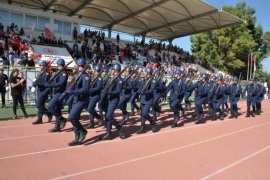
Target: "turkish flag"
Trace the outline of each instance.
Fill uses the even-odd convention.
[[[54,34],[49,30],[51,29],[45,28],[44,29],[44,37],[46,38],[53,39],[55,37]]]

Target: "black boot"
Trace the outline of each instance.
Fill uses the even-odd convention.
[[[81,130],[80,131],[79,136],[80,134],[78,141],[78,143],[82,144],[85,139],[85,138],[87,134],[87,130],[83,129]]]
[[[80,145],[79,144],[78,140],[79,142],[80,133],[76,133],[75,135],[75,139],[69,143],[67,144],[70,146]]]
[[[111,140],[112,139],[111,132],[107,130],[106,134],[100,139],[102,140]]]
[[[48,131],[52,133],[57,132],[61,132],[60,125],[56,124],[55,124],[54,128],[53,128]]]
[[[154,133],[158,131],[158,128],[155,121],[154,121],[149,124],[151,124],[152,132]]]
[[[129,118],[129,113],[125,113],[127,114],[123,114],[123,118],[121,122],[121,125],[124,125],[128,122]]]
[[[53,115],[49,113],[47,115],[48,119],[48,123],[50,123],[52,120]]]
[[[34,124],[32,125],[43,124],[42,119],[43,118],[39,118],[31,124]]]
[[[67,120],[65,119],[67,118],[61,117],[60,128],[60,129],[64,129],[66,125]]]
[[[251,111],[250,115],[253,117],[255,117],[254,112],[255,111]]]
[[[201,124],[202,123],[200,117],[198,113],[196,117],[197,121],[196,120],[195,124]]]
[[[250,117],[250,112],[248,110],[245,117]]]
[[[179,119],[179,115],[177,114],[175,114],[173,124],[171,127],[173,128],[178,127],[178,124],[177,123]]]
[[[94,120],[90,120],[89,124],[84,128],[88,129],[93,129],[94,127]]]
[[[255,114],[256,110],[255,112],[256,108],[255,106],[252,106],[253,111],[251,112],[251,116],[254,117],[255,117]]]
[[[145,133],[145,125],[141,125],[137,132],[135,133],[140,134]]]
[[[203,114],[199,114],[199,119],[202,125],[203,124],[207,122],[205,121],[207,120],[203,119]]]
[[[220,114],[221,118],[221,120],[224,120],[224,113],[221,112]]]
[[[120,124],[117,128],[118,132],[119,132],[119,136],[121,139],[125,139],[126,138],[126,134],[123,126],[121,125]]]

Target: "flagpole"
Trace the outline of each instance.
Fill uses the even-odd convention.
[[[253,66],[252,68],[254,62],[253,61],[253,53],[251,53],[250,58],[250,62],[251,60],[250,65],[250,77],[248,78],[252,78],[252,70]]]
[[[254,55],[254,68],[253,77],[255,77],[256,69],[257,69],[256,64],[256,57]]]
[[[249,79],[249,68],[250,56],[250,52],[248,55],[248,62],[247,75],[247,82]]]

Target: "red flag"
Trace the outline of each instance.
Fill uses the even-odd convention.
[[[49,30],[51,29],[45,28],[44,29],[44,37],[46,38],[53,39],[54,38],[54,34]]]
[[[253,54],[250,54],[250,64],[252,64],[253,66],[254,62]]]

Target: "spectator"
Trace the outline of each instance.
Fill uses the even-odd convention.
[[[117,41],[117,45],[119,45],[120,39],[120,37],[119,32],[116,37]]]
[[[19,34],[20,36],[24,36],[25,32],[24,34],[24,29],[21,27]]]
[[[8,81],[8,77],[5,73],[4,75],[4,71],[1,67],[0,72],[0,91],[2,102],[2,108],[6,108],[5,102],[6,88],[7,87],[9,82]]]
[[[7,57],[7,52],[1,57],[3,61],[2,65],[5,66],[10,66],[10,63]]]
[[[75,40],[76,42],[78,34],[76,26],[73,31],[73,40]]]
[[[28,61],[27,60],[27,64],[30,70],[31,69],[36,69],[32,67],[35,67],[35,63],[34,58],[32,55]]]
[[[24,101],[22,95],[23,88],[23,84],[25,81],[25,79],[22,79],[18,77],[19,73],[19,70],[17,69],[13,69],[10,76],[10,78],[11,94],[13,101],[13,115],[14,113],[13,119],[17,119],[17,107],[19,102],[20,106],[20,107],[22,111],[24,114],[24,118],[26,118],[28,117],[28,113],[27,115],[24,105]]]

